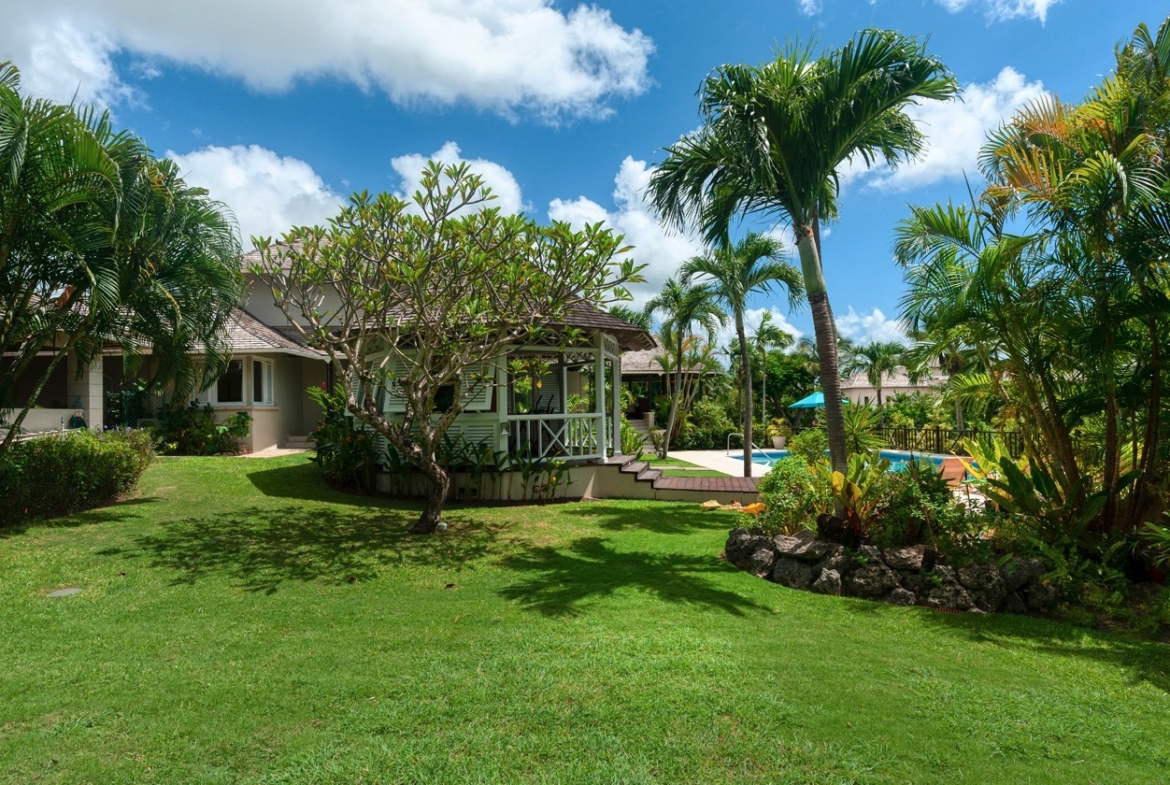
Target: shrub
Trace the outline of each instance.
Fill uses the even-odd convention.
[[[813,528],[817,515],[833,510],[833,501],[829,486],[799,458],[789,457],[777,461],[770,470],[759,482],[760,499],[768,508],[757,517],[757,526],[769,535],[777,533],[792,534],[804,528]]]
[[[622,416],[620,423],[621,450],[623,455],[631,455],[635,456],[635,460],[640,460],[645,451],[646,442],[646,438],[638,431]]]
[[[701,399],[694,404],[678,439],[672,442],[671,449],[720,449],[725,447],[728,435],[738,430],[721,405],[710,399]],[[665,427],[665,420],[658,425]]]
[[[41,437],[16,444],[0,456],[0,488],[4,488],[4,502],[0,507],[0,523],[9,524],[25,519],[57,517],[111,503],[134,488],[153,456],[153,440],[145,430],[127,429],[96,433],[87,430]]]
[[[222,423],[217,423],[211,406],[192,400],[188,405],[174,404],[164,407],[160,413],[155,437],[161,442],[164,453],[181,455],[202,455],[235,454],[239,452],[239,439],[244,438],[249,434],[251,417],[247,412],[236,412]]]
[[[874,543],[883,547],[910,545],[932,540],[931,533],[936,537],[962,533],[957,531],[958,516],[962,516],[963,508],[957,504],[949,487],[938,468],[928,461],[919,461],[898,471],[886,472],[879,489],[878,511],[870,525],[870,536]]]
[[[811,428],[802,431],[788,441],[788,449],[791,456],[800,458],[809,466],[825,462],[828,448],[828,440],[825,431],[815,428]]]
[[[377,441],[374,435],[357,425],[354,418],[347,413],[345,389],[339,385],[332,394],[322,387],[309,387],[308,394],[322,409],[322,418],[309,437],[316,445],[315,461],[326,478],[344,486],[353,487],[362,492],[368,492],[373,489],[378,456]]]

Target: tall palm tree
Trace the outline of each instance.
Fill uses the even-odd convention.
[[[791,45],[774,61],[761,66],[725,65],[715,70],[699,88],[703,127],[668,148],[668,157],[652,176],[649,193],[658,214],[677,225],[697,225],[711,242],[725,242],[736,214],[758,213],[788,221],[794,232],[817,341],[833,469],[846,471],[846,445],[833,320],[822,270],[819,221],[836,218],[840,169],[849,161],[870,165],[881,160],[892,166],[921,152],[924,140],[905,108],[921,99],[948,100],[959,91],[955,78],[939,60],[927,54],[918,40],[892,31],[866,29],[841,48],[814,58],[809,46]]]
[[[878,409],[883,405],[882,397],[883,379],[892,374],[903,364],[906,349],[901,343],[873,341],[869,344],[853,348],[844,365],[844,373],[850,375],[860,372],[864,373],[868,382],[876,391]]]
[[[673,361],[676,377],[668,421],[664,436],[661,457],[666,459],[677,416],[681,395],[686,343],[696,327],[706,332],[710,339],[727,320],[707,288],[682,284],[670,277],[658,295],[648,301],[644,308],[645,314],[652,317],[657,315],[662,322],[663,332],[668,338],[668,349],[674,353]]]
[[[766,424],[769,420],[767,409],[767,390],[768,356],[770,351],[774,349],[786,349],[793,344],[793,337],[774,323],[771,311],[765,311],[761,317],[760,323],[755,330],[751,340],[752,349],[762,357],[761,416],[761,421]]]
[[[744,477],[752,477],[752,390],[751,351],[746,337],[744,319],[748,297],[753,293],[768,293],[776,283],[787,288],[790,307],[797,307],[803,289],[800,273],[790,264],[782,260],[782,245],[773,237],[750,233],[733,246],[722,246],[706,256],[695,256],[680,267],[680,276],[684,283],[692,283],[700,280],[710,296],[730,313],[734,322],[745,380],[744,399]]]

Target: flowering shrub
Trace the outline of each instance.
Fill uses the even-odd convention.
[[[139,429],[116,429],[100,433],[88,431],[49,435],[16,444],[0,456],[0,486],[4,492],[4,500],[0,507],[0,524],[11,524],[25,519],[56,517],[111,503],[134,488],[153,456],[153,440],[146,431]]]
[[[160,412],[156,435],[165,453],[181,455],[202,455],[235,454],[239,452],[239,440],[248,436],[252,417],[246,412],[236,412],[221,423],[217,423],[211,406],[192,401],[188,405],[176,404],[166,407]]]
[[[323,387],[309,387],[308,394],[322,409],[322,417],[309,439],[316,444],[316,461],[327,479],[345,486],[353,487],[362,492],[369,492],[373,488],[378,454],[376,437],[356,424],[353,417],[346,412],[344,389],[339,386],[332,394]]]

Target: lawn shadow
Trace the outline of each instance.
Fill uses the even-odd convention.
[[[55,529],[67,529],[89,524],[115,523],[124,521],[134,516],[134,507],[156,503],[162,500],[155,497],[135,497],[58,518],[24,520],[10,525],[0,526],[0,540],[22,535],[34,530]]]
[[[755,611],[766,612],[766,607],[738,593],[714,586],[705,576],[729,572],[728,565],[713,556],[691,556],[672,553],[636,551],[631,552],[615,551],[603,537],[588,537],[577,540],[565,548],[543,547],[501,560],[501,567],[528,575],[522,582],[505,587],[499,592],[505,598],[518,601],[525,607],[549,616],[577,615],[580,604],[592,598],[607,597],[622,589],[632,589],[655,595],[658,599],[670,603],[717,609],[740,617]]]
[[[1076,626],[1067,623],[1029,616],[1004,613],[981,614],[931,612],[923,609],[921,617],[925,623],[941,628],[953,635],[977,643],[987,643],[1007,649],[1024,649],[1046,654],[1088,659],[1116,667],[1128,672],[1133,682],[1147,682],[1163,692],[1170,693],[1170,646],[1153,641],[1142,640]]]
[[[376,508],[355,512],[291,505],[278,508],[249,508],[230,515],[188,518],[164,523],[154,532],[138,537],[129,546],[99,551],[99,555],[129,559],[147,559],[150,566],[174,571],[173,584],[192,584],[201,577],[217,573],[229,576],[247,590],[273,594],[286,581],[338,584],[370,581],[386,569],[412,565],[459,570],[491,553],[504,526],[471,521],[453,522],[447,533],[415,536],[407,530],[417,520],[414,512]]]
[[[264,465],[269,459],[243,459],[259,465],[246,472],[246,476],[255,488],[266,496],[279,498],[346,503],[367,506],[378,503],[378,497],[347,492],[331,487],[313,462],[304,460],[287,465],[268,467]]]
[[[668,535],[687,534],[703,530],[717,530],[730,531],[738,526],[735,516],[719,511],[704,511],[694,505],[684,506],[680,504],[651,513],[644,510],[632,510],[624,507],[606,506],[604,501],[597,501],[582,508],[567,511],[566,515],[588,518],[604,530],[617,532],[639,530]]]

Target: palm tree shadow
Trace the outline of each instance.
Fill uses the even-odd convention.
[[[604,530],[617,532],[633,530],[639,530],[669,535],[686,534],[704,530],[717,530],[730,531],[736,527],[735,516],[719,511],[707,511],[699,509],[694,504],[679,504],[675,508],[658,510],[649,515],[643,510],[634,510],[619,508],[602,508],[600,502],[581,509],[568,510],[567,515],[588,518]]]
[[[750,612],[767,612],[767,608],[740,594],[713,585],[705,576],[725,573],[734,569],[712,556],[693,556],[645,551],[623,552],[612,549],[607,541],[599,537],[588,537],[574,541],[567,549],[544,547],[506,558],[499,563],[505,568],[528,576],[520,582],[503,588],[499,593],[507,599],[518,601],[523,607],[551,616],[578,615],[582,604],[591,599],[610,596],[622,590],[631,589],[654,595],[663,602],[717,609],[740,617]]]
[[[204,576],[227,575],[247,590],[273,594],[285,581],[320,582],[334,585],[370,581],[386,570],[409,565],[420,565],[449,570],[468,569],[493,551],[503,527],[474,521],[452,522],[451,529],[440,535],[412,535],[408,530],[416,518],[410,511],[371,509],[363,512],[341,511],[292,505],[278,508],[249,508],[227,516],[190,518],[169,522],[159,529],[135,539],[129,546],[101,550],[98,555],[147,561],[150,567],[174,571],[173,584],[192,584]]]

